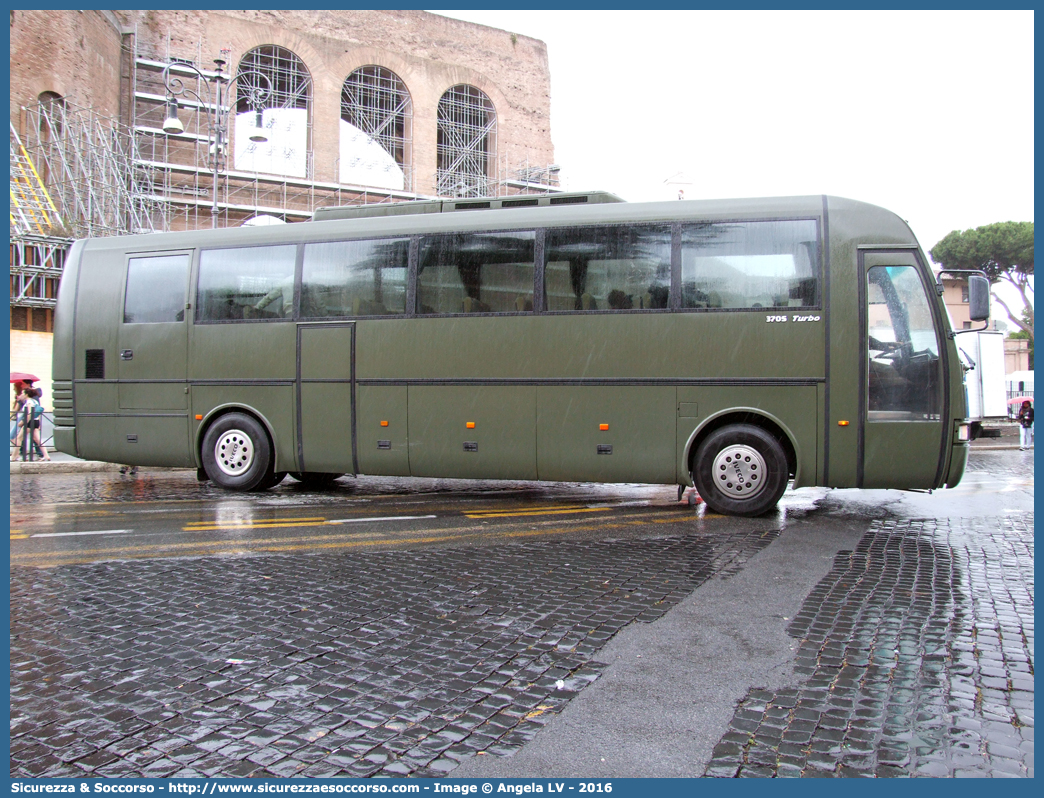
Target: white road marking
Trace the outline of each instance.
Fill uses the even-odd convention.
[[[75,532],[53,533],[43,533],[30,535],[33,538],[59,537],[68,536],[97,535],[117,534],[130,533],[136,531],[131,529],[114,529],[110,530],[87,531]]]

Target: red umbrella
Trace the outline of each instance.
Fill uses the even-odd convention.
[[[1029,402],[1033,405],[1033,397],[1023,396],[1017,396],[1019,397],[1014,397],[1008,400],[1008,405],[1018,404],[1020,405],[1024,402]]]
[[[21,382],[35,382],[40,381],[38,377],[32,374],[19,372],[10,372],[10,383]]]

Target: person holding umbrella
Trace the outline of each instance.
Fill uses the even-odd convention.
[[[35,375],[19,372],[11,372],[10,376],[14,397],[12,408],[12,416],[10,434],[10,438],[12,445],[16,443],[16,437],[19,426],[18,414],[21,410],[23,405],[22,392],[28,387],[32,387],[34,382],[38,379]]]
[[[1030,401],[1024,400],[1016,417],[1020,424],[1020,450],[1025,450],[1033,446],[1033,429],[1034,411]]]
[[[22,391],[29,388],[33,388],[35,382],[39,381],[38,377],[32,374],[21,372],[10,372],[10,381],[12,385],[15,400],[15,410],[20,409],[20,404],[18,398]],[[12,440],[15,434],[12,431]]]
[[[10,372],[10,380],[14,394],[13,410],[10,434],[10,438],[12,445],[17,447],[12,459],[16,459],[20,449],[25,425],[22,413],[27,401],[32,397],[31,405],[36,408],[33,412],[29,427],[32,431],[31,445],[42,458],[46,460],[50,459],[42,448],[40,440],[40,423],[39,419],[42,414],[42,391],[33,387],[39,379],[35,374],[20,372]]]

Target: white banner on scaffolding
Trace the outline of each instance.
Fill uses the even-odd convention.
[[[342,119],[340,123],[340,160],[339,183],[403,191],[405,187],[405,176],[402,169],[396,162],[394,158],[378,141],[357,127]]]
[[[234,166],[236,170],[306,178],[308,137],[307,109],[278,108],[263,110],[262,126],[268,141],[263,143],[251,142],[250,137],[256,130],[256,113],[251,111],[236,115],[234,133]]]

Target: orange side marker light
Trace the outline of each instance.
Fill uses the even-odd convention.
[[[466,422],[466,428],[469,429],[474,429],[476,425],[475,426],[475,422]]]
[[[388,427],[390,423],[386,420],[382,420],[381,422],[380,420],[380,426],[383,427]]]
[[[603,423],[599,425],[599,430],[602,431],[608,431],[609,429],[609,424]]]
[[[203,419],[203,415],[202,414],[199,414],[195,415],[195,420],[197,420],[198,421]]]
[[[845,427],[850,425],[850,422],[846,420],[842,420],[838,422],[838,426],[840,426]]]

